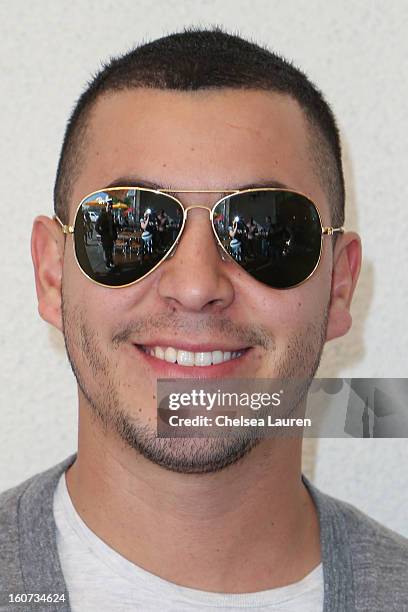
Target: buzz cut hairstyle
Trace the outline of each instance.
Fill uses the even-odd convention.
[[[137,88],[149,88],[183,92],[229,88],[243,90],[259,90],[287,95],[297,101],[305,116],[309,139],[309,151],[313,169],[329,202],[333,226],[344,225],[345,191],[340,139],[339,132],[333,112],[321,93],[302,71],[287,60],[265,47],[244,39],[240,36],[228,33],[217,26],[209,29],[189,28],[138,46],[123,55],[109,60],[91,80],[77,102],[67,124],[58,165],[54,189],[54,211],[65,223],[69,223],[69,204],[74,183],[79,176],[86,154],[86,136],[92,109],[102,95]]]

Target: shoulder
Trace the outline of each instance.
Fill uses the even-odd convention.
[[[19,541],[18,526],[19,520],[18,516],[21,499],[24,494],[42,475],[38,474],[1,493],[0,496],[0,567],[3,570],[6,563],[9,571],[11,566],[18,558]],[[0,575],[3,575],[2,571],[0,571]]]
[[[13,585],[20,585],[20,578],[21,574],[19,554],[18,511],[18,507],[19,501],[29,481],[26,481],[17,486],[7,490],[0,494],[0,602],[4,603],[4,596],[3,591],[6,587],[6,582]]]
[[[324,546],[328,557],[337,557],[341,551],[343,562],[350,566],[350,574],[353,584],[357,609],[384,610],[408,610],[408,539],[381,524],[351,504],[323,493],[309,484],[310,490],[318,508],[321,530],[325,542]]]
[[[36,536],[41,536],[47,522],[50,518],[50,503],[57,483],[60,476],[75,459],[75,455],[71,455],[67,459],[47,470],[35,475],[14,487],[0,493],[0,592],[8,585],[20,586],[22,578],[21,558],[24,547],[31,546],[36,547]]]
[[[65,464],[67,466],[72,462],[76,455],[72,455],[72,456],[44,471],[36,474],[15,486],[0,493],[0,515],[2,519],[0,523],[0,534],[3,530],[4,520],[17,509],[20,499],[24,493],[32,488],[36,488],[40,485],[44,485],[60,472],[62,474],[65,468]]]
[[[379,610],[408,610],[408,539],[392,530],[387,528],[350,504],[336,500],[338,511],[344,523],[344,531],[347,535],[348,544],[350,548],[352,564],[354,572],[354,587],[357,600],[373,608],[373,601]]]
[[[22,497],[26,494],[33,498],[37,495],[48,489],[52,489],[57,482],[59,477],[75,460],[77,454],[73,454],[68,457],[59,463],[42,472],[38,473],[15,486],[0,493],[0,539],[4,533],[4,527],[12,521],[18,511]]]
[[[351,504],[326,495],[330,500],[339,517],[343,524],[344,532],[347,532],[347,537],[349,545],[353,548],[355,556],[365,556],[367,562],[370,558],[380,567],[389,567],[395,564],[401,570],[406,571],[406,577],[408,580],[408,539],[378,522]]]

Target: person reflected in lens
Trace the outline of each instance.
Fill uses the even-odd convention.
[[[229,235],[231,239],[229,247],[230,247],[230,252],[233,258],[238,261],[242,261],[243,251],[243,247],[242,242],[244,233],[243,224],[239,217],[240,216],[236,216],[233,221],[232,227],[229,227]]]
[[[276,222],[271,225],[269,233],[269,239],[270,255],[273,260],[277,260],[285,255],[287,246],[286,242],[289,237],[289,235],[287,227],[284,227],[278,219]]]
[[[256,237],[258,232],[258,228],[255,222],[253,216],[247,221],[246,226],[247,250],[247,254],[248,258],[255,258],[255,247]]]
[[[112,201],[108,200],[104,209],[100,214],[96,223],[95,230],[101,237],[101,241],[104,257],[105,264],[107,268],[114,268],[113,254],[115,242],[118,236],[117,227],[114,217],[112,207]]]
[[[176,240],[177,236],[179,233],[182,226],[183,220],[183,216],[182,212],[180,208],[177,208],[174,217],[170,219],[169,224],[169,231],[171,235],[171,241],[173,244]]]
[[[88,240],[92,240],[93,232],[92,222],[90,214],[88,210],[84,212],[85,237],[85,244],[87,245],[89,244]]]
[[[157,215],[157,246],[160,251],[164,251],[166,247],[168,227],[169,223],[169,218],[167,214],[163,208]]]
[[[152,210],[149,207],[145,212],[143,217],[140,219],[140,223],[142,231],[143,250],[142,251],[143,254],[153,254],[154,235],[156,228],[154,217]]]

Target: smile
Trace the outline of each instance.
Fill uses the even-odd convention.
[[[234,351],[226,351],[220,350],[194,352],[182,349],[178,349],[173,347],[153,346],[145,346],[139,345],[140,349],[147,354],[158,359],[171,363],[189,367],[196,366],[207,366],[216,365],[236,359],[242,356],[247,351],[245,349]]]

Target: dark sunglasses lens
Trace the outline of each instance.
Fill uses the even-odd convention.
[[[321,245],[321,225],[319,215],[313,203],[303,195],[288,191],[265,191],[248,192],[230,196],[217,205],[214,211],[214,227],[221,242],[233,258],[249,273],[256,279],[274,288],[289,288],[302,282],[313,272],[319,260]]]
[[[75,223],[75,250],[77,259],[83,271],[93,280],[106,286],[122,286],[133,282],[141,278],[153,269],[169,252],[176,241],[181,229],[183,218],[183,211],[181,205],[167,195],[135,189],[107,189],[91,195],[83,201],[78,211]]]

